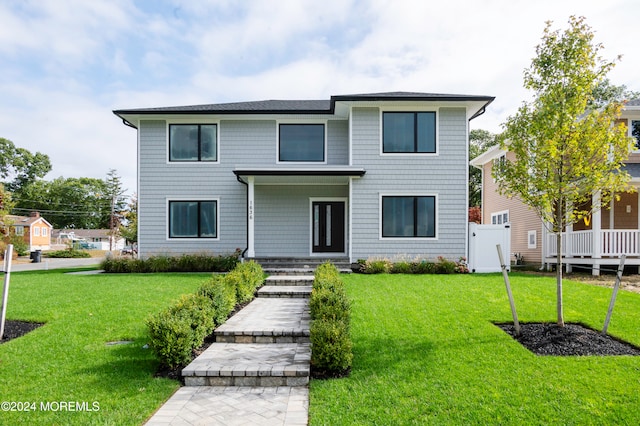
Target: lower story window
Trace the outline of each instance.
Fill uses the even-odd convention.
[[[420,237],[435,238],[436,234],[436,207],[435,196],[382,196],[382,237],[394,237],[411,238]]]
[[[217,238],[217,201],[169,201],[169,238]]]

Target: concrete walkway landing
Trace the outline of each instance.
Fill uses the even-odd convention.
[[[214,332],[216,341],[182,371],[186,386],[179,389],[154,415],[146,424],[150,426],[171,425],[279,425],[295,426],[308,424],[308,417],[310,365],[311,350],[309,340],[309,295],[313,276],[279,276],[267,278],[265,285],[258,292],[258,297]]]

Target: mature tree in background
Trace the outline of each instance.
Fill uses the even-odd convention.
[[[505,124],[501,147],[515,153],[515,159],[494,170],[502,195],[516,196],[536,211],[550,231],[556,234],[557,254],[557,324],[564,326],[562,292],[562,233],[566,226],[574,223],[597,209],[607,205],[615,194],[628,189],[629,174],[621,170],[621,163],[627,159],[633,145],[624,125],[614,125],[623,108],[621,102],[609,102],[596,109],[589,108],[595,103],[607,74],[614,67],[614,62],[605,61],[598,55],[603,46],[593,43],[594,34],[583,18],[571,17],[566,32],[552,31],[550,22],[547,23],[541,43],[536,48],[536,56],[524,75],[524,86],[533,92],[533,100],[522,105],[514,116],[508,118]]]
[[[38,152],[34,154],[23,148],[16,147],[12,141],[4,138],[0,138],[0,179],[5,182],[6,188],[9,192],[18,192],[25,186],[39,178],[43,178],[51,169],[51,165],[49,157],[45,154]]]
[[[11,197],[11,193],[5,190],[4,185],[0,183],[0,234],[4,235],[8,235],[8,226],[10,225],[6,217],[7,215],[11,214],[14,204]]]
[[[126,191],[122,186],[121,178],[117,175],[117,171],[115,169],[111,169],[108,173],[105,182],[105,195],[110,201],[109,231],[110,241],[110,250],[113,250],[113,241],[119,234],[120,226],[123,220],[123,213],[126,207],[126,198],[124,195]]]
[[[607,77],[597,84],[594,90],[593,98],[589,100],[588,107],[590,109],[596,109],[601,108],[612,102],[622,102],[640,98],[640,92],[630,90],[624,85],[613,85]]]
[[[124,222],[120,226],[119,231],[121,236],[125,238],[128,243],[137,243],[138,209],[138,205],[137,196],[135,193],[131,198],[128,205],[126,210],[123,212]]]
[[[27,214],[31,211],[38,211],[57,229],[74,228],[83,229],[105,229],[109,227],[111,208],[111,198],[106,195],[107,191],[105,180],[93,178],[68,178],[60,177],[50,181],[35,181],[23,188],[21,192],[15,197],[16,205],[14,211],[18,214]]]
[[[470,160],[475,158],[493,146],[498,144],[498,140],[497,135],[493,134],[488,131],[480,129],[475,129],[470,131],[469,136],[470,146],[469,156]],[[481,203],[482,177],[481,170],[473,166],[469,165],[469,207],[479,207]]]

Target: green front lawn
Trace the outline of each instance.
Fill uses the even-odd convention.
[[[11,278],[7,319],[46,322],[44,326],[24,336],[0,345],[0,402],[16,402],[12,408],[27,408],[29,412],[5,411],[6,404],[0,412],[0,424],[57,425],[83,425],[87,424],[140,425],[178,388],[179,383],[173,380],[154,378],[157,363],[151,350],[144,347],[148,342],[145,318],[165,308],[182,294],[194,292],[211,274],[85,275],[70,275],[57,271],[12,273]],[[129,340],[134,343],[110,345],[106,343]]]
[[[354,359],[351,377],[329,381],[314,380],[311,384],[310,421],[312,425],[444,424],[640,424],[640,357],[540,357],[532,354],[492,323],[512,321],[502,275],[352,275],[344,278],[352,305],[352,332]],[[555,321],[555,278],[516,275],[510,277],[521,322]],[[580,322],[597,329],[602,327],[612,289],[565,281],[565,319],[569,322]],[[611,334],[640,346],[640,295],[621,290],[609,330]]]

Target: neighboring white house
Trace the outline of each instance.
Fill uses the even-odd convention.
[[[468,145],[469,121],[482,113],[494,97],[424,93],[392,92],[333,96],[327,100],[274,100],[174,107],[156,107],[113,111],[125,124],[137,130],[138,157],[139,251],[141,257],[162,253],[232,252],[239,248],[246,258],[273,257],[316,257],[354,260],[371,257],[420,256],[456,259],[467,255]]]
[[[58,230],[54,231],[54,241],[56,245],[63,245],[67,246],[71,244],[78,244],[83,248],[108,251],[111,250],[122,250],[125,246],[125,239],[119,236],[111,237],[109,229],[67,229],[63,230]]]

